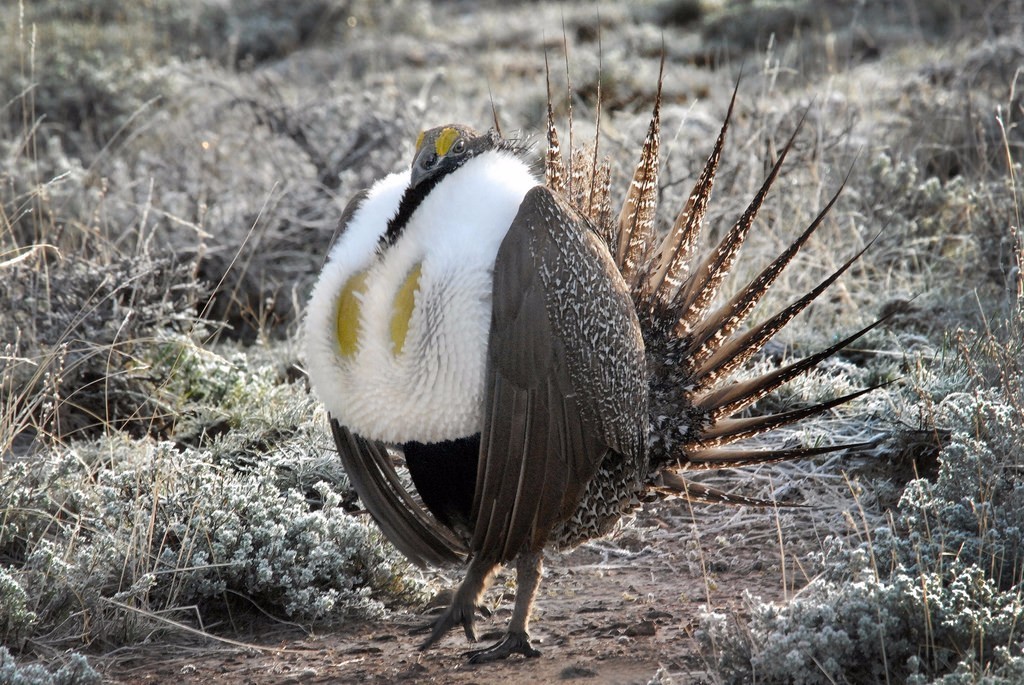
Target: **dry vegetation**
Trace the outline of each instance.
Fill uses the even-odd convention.
[[[680,577],[695,579],[701,612],[672,613],[687,643],[658,643],[663,669],[633,674],[637,682],[1006,682],[1024,682],[1024,321],[1020,239],[1024,137],[1024,8],[1020,1],[888,0],[831,3],[670,1],[592,5],[429,3],[424,0],[185,1],[39,0],[0,7],[0,679],[0,683],[80,683],[131,680],[123,666],[150,643],[172,652],[198,631],[228,641],[259,616],[325,633],[416,615],[441,577],[409,568],[359,511],[303,376],[297,322],[347,196],[408,159],[418,129],[452,120],[488,126],[492,99],[504,127],[537,134],[544,114],[544,50],[559,66],[568,44],[577,137],[589,136],[598,90],[604,102],[602,143],[621,184],[643,137],[662,50],[668,59],[663,127],[662,207],[678,206],[701,168],[742,64],[738,109],[714,198],[709,243],[742,208],[798,119],[807,116],[796,150],[760,218],[735,278],[748,278],[808,222],[850,172],[842,197],[826,225],[769,298],[769,308],[787,302],[873,240],[861,262],[787,330],[758,366],[803,354],[883,315],[886,324],[827,366],[764,401],[767,409],[892,381],[840,413],[765,438],[766,444],[878,439],[871,454],[713,475],[714,486],[811,507],[771,511],[652,503],[620,535],[550,564],[638,570],[636,582],[678,597]],[[559,115],[568,112],[562,67],[554,75]],[[744,593],[723,585],[738,564],[745,570]],[[345,672],[321,671],[325,683],[345,679]],[[391,674],[383,663],[359,679]],[[646,639],[626,630],[615,642]]]

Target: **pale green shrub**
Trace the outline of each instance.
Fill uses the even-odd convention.
[[[783,607],[750,599],[754,607],[748,624],[741,629],[722,613],[710,613],[703,618],[700,640],[717,655],[716,671],[724,682],[811,683],[929,682],[936,676],[966,668],[975,674],[987,673],[997,682],[1012,683],[1024,669],[1024,653],[1019,632],[1024,603],[1019,592],[1004,592],[978,567],[952,563],[946,573],[918,572],[901,566],[885,576],[877,575],[865,550],[859,549],[832,557],[829,573]]]
[[[77,445],[74,449],[45,456],[30,467],[23,463],[8,468],[0,482],[0,501],[8,517],[0,537],[0,554],[14,560],[13,570],[0,578],[0,600],[11,631],[32,628],[58,642],[84,630],[91,640],[130,641],[157,625],[144,615],[192,606],[177,619],[219,612],[235,597],[246,598],[267,612],[302,620],[330,620],[381,615],[386,602],[421,601],[422,587],[404,576],[406,565],[375,528],[345,512],[342,504],[345,484],[316,483],[308,488],[294,479],[303,457],[258,464],[247,470],[213,462],[208,452],[145,440],[112,437]],[[281,487],[282,479],[295,485]]]
[[[890,525],[870,532],[870,541],[852,548],[835,539],[823,557],[824,573],[800,595],[784,606],[754,602],[750,619],[743,626],[716,612],[705,616],[699,638],[714,657],[716,670],[725,682],[840,683],[904,681],[918,684],[972,682],[1017,683],[1024,672],[1024,491],[1024,364],[1021,320],[1018,314],[1001,333],[1003,338],[975,335],[973,346],[960,346],[959,355],[933,367],[917,381],[949,393],[931,407],[932,430],[948,436],[939,454],[940,467],[934,482],[921,478],[908,483]],[[949,392],[948,378],[959,374],[968,387]],[[931,395],[929,387],[918,388],[915,403]]]
[[[0,611],[0,642],[11,644],[18,642],[20,637],[35,624],[37,618],[36,614],[28,609],[28,596],[17,580],[4,566],[0,565]]]
[[[102,681],[101,676],[88,663],[86,657],[77,653],[70,654],[67,663],[52,671],[39,664],[32,664],[19,667],[6,647],[0,645],[0,683],[7,685],[99,685]]]
[[[293,620],[326,622],[380,616],[388,604],[422,602],[426,586],[405,574],[409,567],[372,524],[345,511],[353,497],[325,430],[325,418],[302,383],[289,383],[273,361],[239,351],[222,356],[182,338],[170,337],[150,344],[135,360],[154,383],[153,400],[182,418],[169,431],[174,442],[117,433],[36,450],[31,459],[9,460],[0,474],[0,557],[11,560],[0,585],[0,615],[10,615],[10,632],[27,630],[58,645],[74,637],[117,644],[134,641],[161,625],[155,614],[178,621],[204,620],[241,602]]]

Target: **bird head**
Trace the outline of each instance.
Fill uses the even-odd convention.
[[[516,139],[506,139],[495,128],[481,133],[465,125],[450,124],[425,130],[418,137],[409,176],[409,182],[395,213],[388,222],[387,230],[380,240],[380,250],[393,245],[411,217],[434,187],[471,160],[490,152],[506,153],[519,157],[528,149]]]
[[[415,188],[425,182],[443,177],[459,168],[469,160],[481,153],[501,147],[503,142],[499,134],[492,129],[482,134],[467,126],[452,124],[422,131],[419,135],[411,168],[410,188]]]

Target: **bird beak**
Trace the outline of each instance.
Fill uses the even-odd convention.
[[[412,188],[417,186],[426,178],[434,173],[444,158],[444,156],[438,157],[433,149],[425,147],[415,156],[411,168],[409,188]]]

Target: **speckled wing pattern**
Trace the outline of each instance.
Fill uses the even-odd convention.
[[[502,564],[525,550],[539,550],[545,544],[553,527],[572,516],[588,483],[611,452],[629,460],[635,481],[621,486],[639,488],[645,475],[648,420],[646,372],[642,337],[630,295],[602,239],[567,202],[547,188],[538,186],[528,192],[499,250],[495,266],[492,314],[480,462],[474,505],[477,521],[470,548],[482,557]]]

